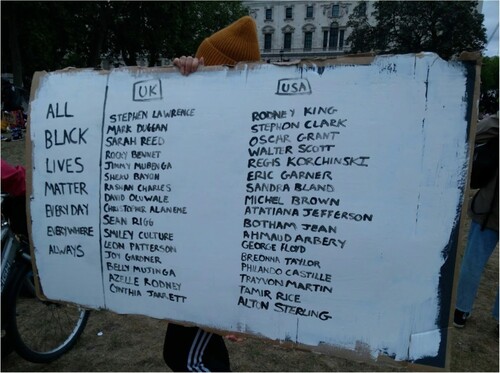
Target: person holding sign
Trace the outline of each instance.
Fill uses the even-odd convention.
[[[469,215],[472,219],[466,249],[462,261],[459,279],[456,307],[454,315],[454,327],[463,328],[472,310],[473,305],[484,269],[499,240],[499,222],[498,218],[499,202],[499,189],[498,181],[499,177],[498,160],[498,140],[499,122],[498,115],[493,115],[482,120],[478,123],[476,137],[476,149],[483,146],[485,160],[478,162],[479,152],[475,152],[475,159],[472,166],[471,187],[480,189],[474,196],[469,207]],[[499,315],[499,298],[498,291],[493,309],[493,315],[498,323]]]
[[[167,365],[174,371],[230,371],[229,355],[223,339],[220,335],[205,331],[197,327],[190,327],[169,323],[164,341],[164,359]],[[249,16],[245,16],[207,38],[200,44],[194,58],[184,56],[174,59],[174,65],[178,67],[181,73],[186,76],[196,71],[199,66],[234,65],[240,62],[260,62],[260,54],[255,21]]]

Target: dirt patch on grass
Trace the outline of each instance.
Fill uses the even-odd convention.
[[[167,321],[134,315],[120,315],[105,311],[92,311],[87,327],[77,344],[69,353],[51,364],[42,365],[29,363],[13,353],[2,360],[2,371],[169,371],[162,358],[164,336],[167,325]],[[497,248],[486,268],[472,315],[464,329],[450,328],[450,371],[482,371],[499,372],[498,324],[491,314],[491,310],[498,286],[499,253]],[[411,371],[416,369],[403,363],[375,362],[364,362],[281,346],[266,340],[257,339],[248,337],[239,342],[226,341],[230,353],[232,369],[236,371],[404,371]],[[2,142],[2,158],[13,164],[26,164],[25,154],[25,140],[14,142]]]

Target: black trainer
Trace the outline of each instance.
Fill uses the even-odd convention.
[[[455,309],[454,314],[454,319],[453,323],[455,327],[460,328],[461,328],[465,327],[466,321],[469,318],[470,314],[469,312],[464,312],[457,309]]]

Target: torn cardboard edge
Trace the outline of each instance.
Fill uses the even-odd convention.
[[[466,235],[466,224],[468,217],[467,213],[469,204],[470,186],[471,167],[474,151],[474,146],[478,119],[481,77],[482,56],[480,52],[461,52],[459,60],[467,62],[475,63],[475,78],[472,101],[472,110],[469,125],[469,141],[468,146],[469,158],[465,189],[463,194],[457,243],[454,269],[453,286],[451,294],[451,304],[448,321],[448,325],[453,325],[454,311],[456,302],[458,283],[458,278],[461,262],[457,259],[462,257],[465,249]],[[445,362],[446,361],[445,370],[449,371],[451,358],[452,333],[450,333],[448,327]]]
[[[244,61],[234,65],[200,66],[197,71],[222,71],[226,69],[239,70],[243,70],[265,65],[284,66],[317,66],[319,67],[341,65],[369,65],[373,63],[376,58],[390,57],[398,54],[387,54],[361,53],[359,54],[349,54],[340,56],[311,58],[297,59],[292,61],[267,63],[262,61],[258,62],[252,62]],[[33,80],[38,85],[40,77],[46,74],[59,73],[70,73],[87,70],[88,71],[94,71],[103,74],[108,74],[115,70],[119,71],[142,72],[146,71],[153,72],[178,72],[179,69],[173,65],[156,67],[128,66],[106,70],[98,68],[89,68],[67,67],[63,69],[50,72],[43,71],[35,72]],[[482,62],[482,56],[480,52],[463,52],[454,60],[461,61],[474,61],[480,66]],[[419,53],[409,53],[400,55],[412,55],[416,58],[420,58],[433,53],[438,58],[442,57],[432,52],[421,52]],[[34,91],[32,83],[32,88],[30,94],[30,103],[33,98]]]

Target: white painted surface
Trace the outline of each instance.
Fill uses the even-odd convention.
[[[467,164],[467,133],[466,70],[460,63],[448,63],[431,54],[378,57],[370,66],[334,66],[323,69],[261,65],[246,69],[198,72],[186,78],[175,72],[113,70],[109,75],[86,71],[48,74],[42,78],[31,111],[34,172],[32,202],[33,235],[42,287],[47,297],[125,313],[137,313],[311,345],[323,343],[352,350],[360,343],[367,345],[374,357],[383,352],[400,360],[414,360],[437,355],[441,338],[437,323],[440,305],[439,283],[444,251],[458,218]],[[334,245],[303,244],[305,253],[286,253],[279,251],[282,241],[252,240],[276,245],[277,251],[243,249],[242,244],[244,230],[284,235],[325,237],[336,240]],[[265,156],[274,166],[248,168],[251,137],[264,135],[289,136],[290,142],[269,145],[291,146],[291,153]],[[73,127],[89,128],[86,144],[45,148],[43,131]],[[82,157],[85,171],[80,174],[47,174],[44,164],[46,157]],[[285,167],[288,157],[354,157],[361,166],[330,165]],[[260,193],[246,191],[250,171],[272,171],[273,179],[260,182],[291,186],[291,191]],[[88,195],[44,196],[44,185],[55,180],[84,181]],[[106,173],[129,175],[129,180],[111,183],[132,186],[134,195],[155,197],[168,203],[131,201],[130,192],[105,191]],[[89,215],[46,218],[45,204],[89,203]],[[325,292],[242,282],[242,274],[262,278],[325,286]],[[77,236],[47,237],[47,226],[94,226],[94,237]],[[325,217],[303,216],[306,208],[372,215],[372,221],[358,221]],[[165,170],[148,170],[160,178],[156,181],[133,180],[135,162],[151,162],[168,166]],[[296,208],[300,216],[245,215],[245,207]],[[63,245],[80,243],[86,255],[78,260],[70,255],[48,255],[48,244]],[[279,79],[293,79],[313,93],[297,95],[276,95]],[[244,228],[244,219],[277,221],[296,224],[297,229]],[[332,177],[318,180],[281,180],[282,171],[314,171]],[[65,101],[75,117],[47,119],[47,106]],[[339,199],[339,206],[293,204],[291,196]],[[282,312],[278,302],[323,313],[327,320]],[[298,122],[298,129],[251,132],[254,124]],[[174,253],[130,251],[130,243],[174,246]],[[267,204],[245,206],[245,197],[263,194],[278,197],[283,205]],[[334,192],[294,192],[295,183],[330,185]],[[246,272],[241,264],[252,264],[282,270],[281,276]],[[144,85],[155,85],[147,102],[134,100],[134,84]],[[252,112],[285,111],[285,119],[252,121]],[[306,120],[345,120],[341,127],[305,128]],[[104,229],[133,232],[113,241],[124,245],[125,249],[107,249],[111,241]],[[242,261],[243,254],[260,254],[278,258],[279,264]],[[153,111],[183,109],[194,115],[152,119]],[[165,132],[136,133],[138,123],[168,124]],[[106,170],[106,151],[125,151],[127,159],[115,160],[115,170]],[[268,311],[237,305],[240,296],[269,304]],[[144,206],[145,213],[109,212],[105,206]],[[145,285],[145,278],[180,284],[180,289],[164,289]],[[135,113],[147,111],[147,118],[112,123],[119,113]],[[151,206],[186,208],[187,214],[150,213]],[[134,273],[132,265],[170,271],[168,276]],[[335,113],[304,116],[304,107],[335,107]],[[330,150],[316,153],[299,153],[299,145],[330,145]],[[301,223],[335,227],[336,233],[304,231]],[[314,280],[284,274],[294,269],[314,272],[323,278]],[[298,134],[333,132],[322,140],[297,141]],[[140,232],[172,233],[172,240],[138,238]],[[129,262],[125,253],[158,258],[159,263]],[[140,146],[140,136],[159,136],[161,145]],[[309,267],[286,264],[286,257],[319,262]],[[141,291],[141,296],[129,296],[110,291],[115,286]],[[162,192],[138,193],[139,185],[164,185]],[[135,138],[138,145],[107,146],[116,139]],[[107,225],[104,215],[127,219],[125,225]],[[150,151],[153,159],[132,159],[132,151]],[[132,225],[132,217],[151,219],[152,226]],[[167,294],[170,300],[148,297],[148,289]],[[110,125],[127,126],[132,133],[115,134]],[[277,292],[292,294],[297,302],[277,300]],[[252,295],[240,293],[243,285],[258,290]],[[123,195],[124,201],[109,201],[109,195]],[[414,338],[426,332],[423,344]],[[121,256],[110,260],[107,251]],[[258,295],[268,289],[269,296]]]

